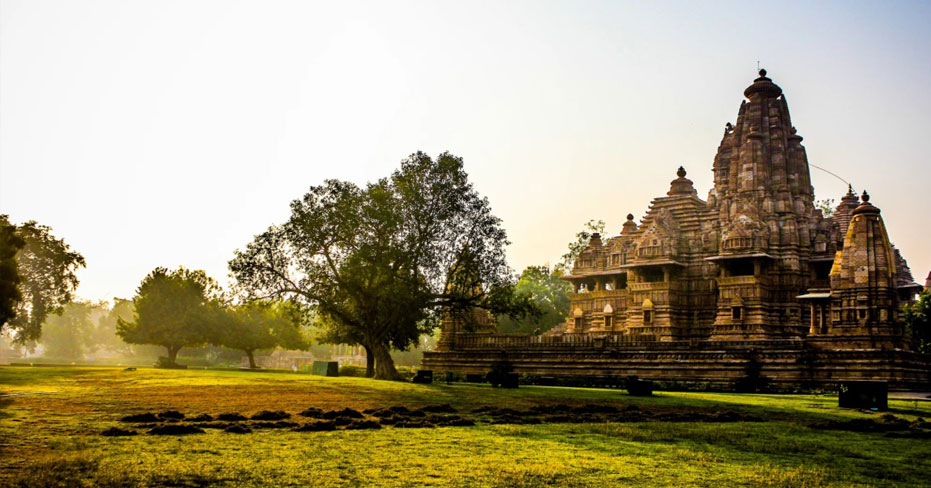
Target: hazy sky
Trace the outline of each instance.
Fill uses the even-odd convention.
[[[514,269],[556,261],[584,221],[603,218],[615,235],[628,212],[641,219],[653,197],[665,195],[679,165],[684,165],[703,199],[711,186],[711,164],[726,123],[735,121],[744,88],[756,77],[757,60],[783,89],[811,163],[831,170],[869,193],[920,283],[931,269],[931,168],[931,36],[929,3],[885,2],[491,2],[125,1],[1,1],[0,6],[0,210],[16,222],[33,219],[47,225],[87,258],[77,295],[93,299],[131,297],[140,280],[155,266],[200,268],[224,282],[231,253],[271,224],[287,219],[289,202],[328,177],[364,182],[389,174],[402,158],[419,149],[434,155],[445,150],[463,157],[471,179],[504,223],[510,239],[509,260]],[[816,197],[838,199],[847,188],[841,181],[812,168]]]

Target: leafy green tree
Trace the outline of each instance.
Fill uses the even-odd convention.
[[[223,320],[215,331],[214,344],[245,352],[249,360],[250,368],[257,369],[254,357],[255,351],[279,347],[294,350],[306,350],[310,345],[302,333],[301,326],[303,314],[299,306],[290,302],[253,301],[223,309]]]
[[[18,288],[22,297],[17,306],[15,316],[6,324],[14,333],[14,340],[22,344],[40,339],[42,325],[50,314],[60,314],[65,304],[69,303],[79,282],[75,273],[79,267],[85,267],[85,260],[79,253],[75,252],[61,239],[55,238],[51,233],[51,228],[30,221],[20,225],[15,231],[25,244],[16,255],[17,270],[22,280]]]
[[[49,358],[79,360],[84,358],[85,353],[92,351],[95,347],[92,336],[93,329],[95,325],[93,318],[100,305],[88,301],[78,300],[64,305],[61,315],[50,315],[43,325],[41,338],[38,343],[45,347],[44,356]]]
[[[319,323],[336,332],[332,337],[363,345],[374,361],[376,378],[393,379],[398,376],[389,350],[406,350],[438,325],[441,311],[465,315],[475,307],[518,315],[532,308],[531,303],[514,298],[512,277],[505,261],[506,236],[498,218],[492,215],[488,201],[480,196],[469,182],[460,158],[444,152],[435,160],[420,151],[406,159],[392,175],[361,188],[352,183],[332,180],[311,188],[303,199],[292,202],[290,220],[259,235],[230,262],[231,273],[251,298],[291,298],[315,309]],[[470,263],[480,285],[448,287],[449,272],[465,248],[471,251]]]
[[[184,347],[194,347],[204,345],[214,336],[214,330],[217,326],[218,309],[222,304],[222,292],[217,283],[202,270],[189,270],[183,267],[171,271],[159,266],[143,279],[133,300],[134,319],[131,323],[121,318],[117,319],[117,333],[126,343],[159,345],[166,348],[168,355],[162,365],[175,367],[178,352]]]
[[[576,239],[568,244],[569,251],[563,255],[558,263],[554,266],[554,270],[564,274],[570,274],[576,260],[581,253],[586,248],[593,233],[604,234],[605,224],[604,220],[591,220],[584,225],[583,230],[576,234]]]
[[[528,295],[539,308],[541,313],[538,317],[529,316],[517,319],[506,316],[498,317],[498,331],[509,333],[538,334],[548,331],[559,324],[564,322],[569,312],[570,301],[569,294],[572,290],[571,284],[561,279],[562,273],[556,270],[551,272],[547,266],[529,266],[522,272],[515,288],[517,294]]]
[[[835,210],[834,199],[824,199],[816,201],[814,205],[816,209],[821,209],[824,217],[829,217],[833,214]]]
[[[903,309],[903,318],[906,324],[907,332],[911,340],[913,349],[927,356],[931,356],[931,290],[926,289],[919,295],[919,299],[914,303],[906,305]]]
[[[133,319],[133,301],[128,299],[114,298],[112,306],[108,306],[104,301],[99,306],[102,313],[96,322],[91,332],[91,340],[96,349],[124,354],[130,353],[130,347],[117,334],[117,329],[118,321],[121,317],[125,321],[129,321]]]
[[[17,269],[16,254],[26,243],[16,232],[16,227],[9,222],[7,215],[0,215],[0,332],[3,326],[15,317],[18,303],[23,299],[19,287],[21,277]]]

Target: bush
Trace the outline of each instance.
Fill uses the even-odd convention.
[[[366,369],[363,365],[346,364],[339,367],[339,376],[361,377],[365,377]],[[409,381],[414,377],[415,373],[414,369],[410,367],[400,366],[396,368],[399,376],[401,379]]]
[[[155,367],[159,368],[176,369],[186,369],[187,367],[186,365],[176,364],[171,362],[169,358],[164,356],[159,356],[155,365]]]
[[[348,364],[339,366],[339,376],[361,377],[365,377],[366,367],[352,364]]]

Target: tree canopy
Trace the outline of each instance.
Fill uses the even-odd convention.
[[[931,356],[931,291],[925,290],[919,295],[919,299],[915,303],[909,304],[904,307],[903,316],[913,348],[917,351],[927,356]]]
[[[133,300],[134,309],[134,320],[129,322],[119,318],[117,322],[117,333],[126,343],[159,345],[168,349],[167,366],[175,366],[177,355],[181,348],[203,345],[211,340],[223,294],[217,283],[202,270],[189,270],[183,267],[170,271],[161,267],[154,270],[142,280]]]
[[[517,319],[504,316],[498,318],[498,328],[501,332],[510,333],[537,334],[545,332],[564,322],[569,312],[570,301],[569,294],[572,290],[571,284],[561,279],[562,273],[556,270],[550,271],[547,266],[529,266],[521,274],[514,291],[520,295],[528,295],[540,309],[541,314],[537,317],[530,316]]]
[[[254,354],[257,350],[271,349],[277,346],[292,350],[306,350],[309,345],[301,330],[302,318],[303,314],[299,306],[291,302],[252,301],[226,308],[221,312],[223,317],[215,329],[213,343],[228,348],[245,352],[249,360],[250,368],[256,369]]]
[[[53,236],[49,227],[30,221],[17,227],[15,232],[24,244],[16,255],[16,269],[21,280],[18,287],[21,298],[16,305],[15,316],[7,321],[7,325],[14,333],[14,340],[19,343],[38,340],[41,334],[42,325],[50,314],[61,314],[64,305],[72,300],[74,291],[79,283],[75,273],[79,267],[85,267],[85,261],[82,255],[72,250],[64,241]],[[9,232],[4,228],[3,233]]]
[[[106,311],[99,305],[88,301],[76,300],[65,305],[61,314],[49,316],[43,325],[40,343],[45,348],[44,357],[65,360],[79,360],[84,358],[85,353],[92,351],[95,347],[93,340],[95,324],[94,315],[103,315]]]
[[[9,222],[7,215],[0,215],[0,329],[16,315],[17,305],[22,301],[22,295],[19,289],[21,278],[16,266],[16,254],[26,243],[16,232],[16,227]]]
[[[336,332],[335,337],[363,345],[375,360],[376,378],[393,379],[397,374],[389,352],[392,347],[403,350],[417,343],[420,334],[433,332],[443,311],[464,316],[474,307],[519,315],[533,308],[528,302],[514,299],[513,284],[505,259],[506,236],[498,218],[492,215],[488,201],[480,196],[469,181],[461,159],[446,152],[434,159],[419,151],[406,159],[392,175],[362,187],[349,182],[331,180],[311,188],[304,197],[291,203],[291,219],[255,237],[230,263],[231,272],[250,297],[293,299],[313,307],[321,324]],[[449,273],[466,252],[471,273]],[[473,281],[452,286],[449,281]]]

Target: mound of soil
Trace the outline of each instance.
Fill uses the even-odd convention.
[[[174,410],[168,410],[158,414],[158,417],[163,420],[170,419],[180,420],[185,418],[184,414],[178,411]]]
[[[426,421],[436,424],[439,424],[444,422],[448,422],[461,419],[462,417],[455,415],[430,415],[426,417]]]
[[[228,433],[241,434],[251,433],[252,429],[247,426],[240,424],[235,424],[229,426],[224,429],[224,432]]]
[[[211,415],[207,414],[201,414],[199,415],[188,419],[189,422],[210,422],[214,420],[214,419]]]
[[[297,414],[304,417],[313,418],[322,418],[324,413],[322,409],[311,407]]]
[[[370,420],[358,420],[349,423],[345,426],[345,430],[354,430],[377,429],[381,429],[381,425],[377,422]]]
[[[394,424],[394,427],[401,428],[432,428],[436,426],[431,423],[425,421],[411,420],[406,420],[404,421],[400,421]]]
[[[341,410],[335,410],[326,412],[322,415],[324,419],[349,418],[362,419],[365,417],[362,413],[350,408],[345,408]]]
[[[509,424],[524,425],[539,424],[543,423],[539,417],[507,415],[501,415],[493,418],[490,422],[492,424]]]
[[[112,427],[105,430],[100,435],[107,436],[132,436],[137,435],[137,432],[132,430],[123,429],[116,427]]]
[[[335,430],[336,426],[333,422],[325,421],[318,421],[316,422],[308,423],[293,430],[300,432],[310,432],[331,431]]]
[[[298,426],[298,424],[293,422],[283,421],[277,421],[275,422],[257,422],[252,425],[253,427],[257,428],[278,429],[293,428]]]
[[[119,420],[123,422],[134,423],[147,423],[156,422],[160,419],[153,413],[146,412],[146,413],[124,416]]]
[[[291,414],[283,411],[270,411],[264,410],[251,416],[251,420],[255,420],[274,421],[286,419],[291,417]]]
[[[234,413],[224,413],[217,416],[217,420],[230,422],[231,421],[244,421],[248,419],[246,417],[238,413],[232,412]]]
[[[439,405],[427,406],[417,409],[422,412],[429,413],[457,413],[457,410],[448,404],[443,404]]]
[[[148,434],[153,435],[182,435],[204,433],[204,430],[195,426],[183,424],[171,424],[167,425],[159,426],[148,431]]]
[[[537,405],[530,408],[529,411],[536,414],[553,415],[562,415],[571,410],[571,407],[564,404],[559,404],[555,405]]]
[[[234,425],[239,425],[235,424],[223,422],[204,422],[206,423],[201,423],[197,425],[199,427],[203,429],[215,429],[224,430]]]
[[[577,414],[613,414],[618,413],[619,410],[616,407],[608,405],[586,404],[579,407],[572,408],[571,411]]]

